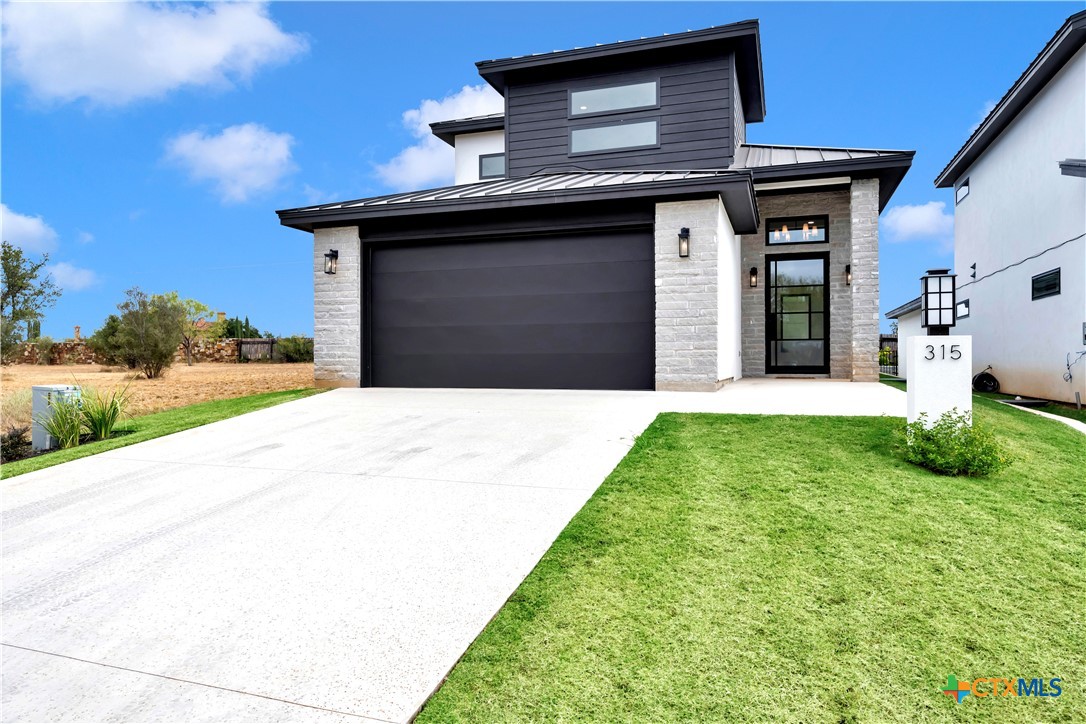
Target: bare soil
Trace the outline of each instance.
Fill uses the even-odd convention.
[[[5,366],[0,373],[0,412],[5,430],[9,425],[30,424],[31,387],[35,385],[56,384],[73,384],[105,391],[127,387],[131,398],[128,415],[137,416],[205,401],[227,399],[267,392],[313,387],[313,363],[271,364],[197,363],[190,367],[182,363],[169,368],[161,379],[148,380],[132,370],[91,365],[61,365],[55,366],[17,365]]]

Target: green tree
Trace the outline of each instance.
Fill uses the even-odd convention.
[[[118,335],[122,321],[118,315],[112,314],[107,317],[102,326],[87,339],[87,343],[100,362],[110,365],[124,365],[130,369],[137,369],[138,361],[132,354],[122,351]]]
[[[15,355],[19,343],[23,341],[22,326],[41,319],[44,310],[53,306],[61,293],[49,275],[43,271],[48,261],[48,254],[43,254],[39,261],[35,262],[24,255],[22,250],[3,240],[0,261],[2,272],[0,280],[0,355],[5,363]]]
[[[249,318],[246,316],[243,321],[238,318],[226,319],[222,335],[229,338],[255,339],[275,336],[268,332],[262,332],[257,328],[250,324]]]
[[[183,315],[180,321],[181,344],[186,352],[186,362],[190,367],[193,363],[193,348],[196,341],[202,338],[216,338],[222,335],[223,323],[210,321],[212,311],[210,307],[194,299],[182,299],[175,290],[160,296],[169,304],[183,310]]]
[[[172,364],[178,345],[181,341],[181,326],[185,311],[183,307],[162,295],[150,296],[135,287],[126,291],[126,300],[117,306],[121,314],[116,336],[118,353],[123,358],[132,358],[138,367],[149,380],[158,377]]]

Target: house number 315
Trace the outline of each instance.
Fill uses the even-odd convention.
[[[941,359],[959,360],[961,356],[960,346],[956,344],[947,346],[949,345],[938,345],[938,354],[936,345],[925,345],[926,352],[924,356],[924,360],[934,360],[937,356]]]

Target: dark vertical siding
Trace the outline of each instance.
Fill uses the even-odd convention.
[[[679,169],[722,168],[729,165],[733,156],[733,74],[730,56],[720,56],[589,75],[579,74],[574,78],[510,84],[506,94],[507,117],[506,126],[507,169],[510,177],[525,176],[548,167],[574,166],[592,170],[615,169]],[[654,79],[660,80],[660,108],[584,118],[569,119],[568,94],[570,90]],[[634,122],[652,119],[659,120],[660,148],[569,156],[568,140],[570,128],[597,126],[618,121]]]

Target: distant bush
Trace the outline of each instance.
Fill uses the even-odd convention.
[[[7,462],[27,457],[31,448],[31,441],[28,436],[31,426],[23,425],[10,425],[7,430],[0,435],[0,462]]]
[[[101,327],[87,339],[87,345],[94,353],[100,363],[111,366],[118,366],[122,365],[130,369],[135,369],[138,365],[138,359],[131,353],[126,354],[122,349],[118,335],[121,323],[120,317],[110,314]]]
[[[918,420],[906,426],[904,460],[943,475],[981,477],[1004,470],[1011,462],[1008,452],[996,440],[991,430],[978,424],[970,425],[970,415],[957,413],[956,409],[942,415],[930,428],[926,427],[927,415],[921,414]]]
[[[892,364],[893,356],[893,350],[888,346],[884,346],[879,352],[879,362],[880,366],[888,366]]]
[[[45,336],[29,341],[29,343],[34,345],[37,352],[37,364],[42,365],[50,365],[55,363],[54,352],[54,342],[51,337]]]
[[[276,352],[283,362],[293,363],[304,362],[313,362],[314,358],[314,343],[312,338],[297,336],[292,336],[279,339],[276,345]]]
[[[160,377],[164,370],[171,366],[182,336],[181,327],[186,312],[182,306],[164,295],[149,296],[137,287],[127,290],[125,301],[118,305],[120,316],[115,338],[119,356],[125,360],[132,359],[148,379]]]

